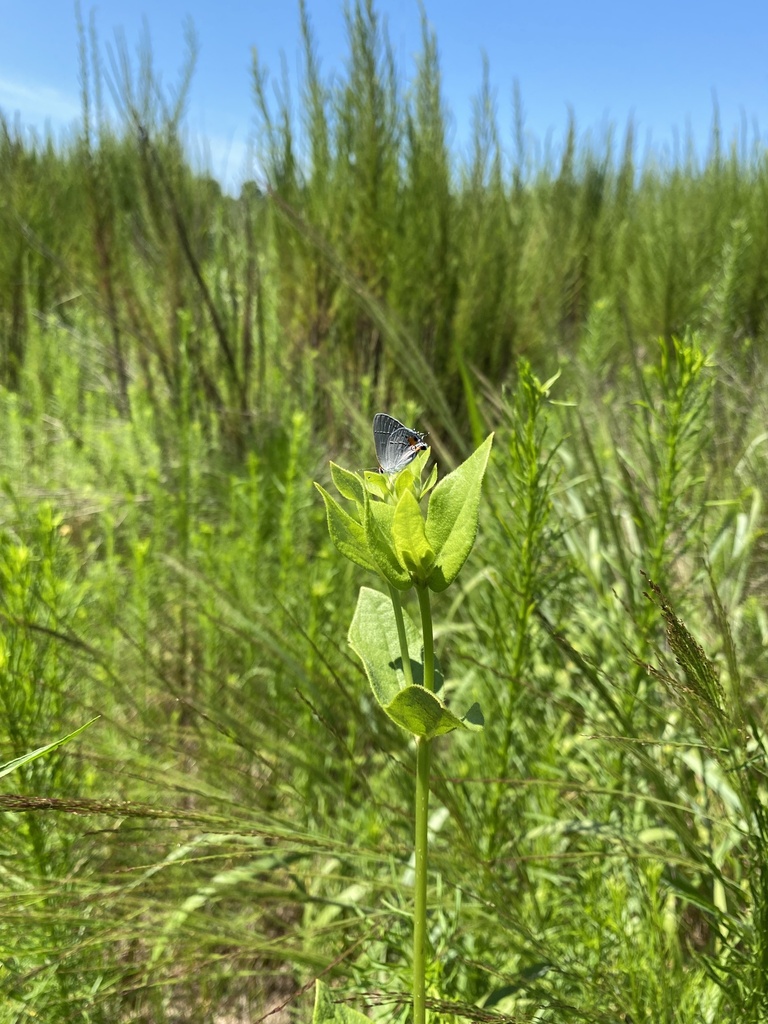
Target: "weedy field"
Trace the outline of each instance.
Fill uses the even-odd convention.
[[[708,158],[649,156],[639,164],[631,125],[622,141],[581,139],[574,122],[557,154],[542,154],[526,135],[520,98],[513,103],[515,133],[506,139],[487,81],[478,93],[471,151],[449,150],[436,41],[427,30],[414,76],[397,67],[372,4],[355,2],[349,12],[349,61],[343,77],[323,79],[306,11],[300,109],[275,101],[267,72],[253,59],[260,175],[233,198],[186,159],[183,86],[164,94],[148,53],[136,69],[119,45],[110,72],[121,121],[107,115],[101,43],[86,25],[81,34],[82,128],[60,145],[0,122],[0,809],[0,1022],[241,1021],[311,1019],[314,981],[380,1022],[411,1019],[415,744],[379,708],[347,638],[360,587],[377,579],[336,551],[314,481],[330,489],[329,460],[358,473],[377,466],[370,419],[383,410],[426,433],[441,480],[495,430],[472,555],[449,593],[434,595],[435,641],[449,706],[483,705],[485,730],[435,738],[430,787],[425,993],[430,1021],[757,1022],[768,1018],[767,574],[765,492],[768,485],[768,159],[760,144],[725,145],[715,118]],[[33,759],[27,756],[91,723],[81,732]]]

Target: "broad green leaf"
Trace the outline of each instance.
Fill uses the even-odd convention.
[[[348,635],[350,646],[361,659],[376,699],[382,707],[388,705],[406,685],[396,622],[391,600],[386,594],[362,586]],[[409,615],[403,610],[407,646],[414,680],[423,678],[421,666],[421,637]]]
[[[4,764],[0,765],[0,778],[5,776],[25,765],[51,752],[68,742],[78,735],[95,722],[101,716],[96,716],[76,730],[46,745],[27,753]]]
[[[350,516],[322,486],[315,483],[325,502],[329,534],[334,544],[343,555],[362,567],[370,571],[379,572],[378,568],[368,548],[365,531],[362,525]]]
[[[435,694],[421,686],[414,685],[406,687],[398,693],[392,702],[383,709],[394,722],[414,735],[430,738],[448,733],[458,728],[482,728],[476,722],[459,718],[443,704]]]
[[[402,669],[402,658],[394,611],[390,596],[364,586],[360,591],[355,613],[348,634],[349,643],[365,663],[366,659],[363,652],[370,645],[370,659],[372,663],[380,661],[375,677],[383,681],[381,685],[374,686],[373,677],[368,675],[379,703],[387,703],[409,683]],[[424,677],[422,636],[406,609],[402,609],[404,627],[413,683],[423,687]],[[435,658],[434,675],[435,692],[439,692],[445,683],[439,661]],[[393,666],[396,671],[396,678],[390,678]]]
[[[424,520],[418,503],[411,490],[406,490],[400,498],[394,511],[392,534],[396,554],[400,563],[417,582],[424,583],[427,579],[435,561],[435,553],[427,541]]]
[[[473,546],[477,530],[482,481],[490,453],[493,437],[492,433],[475,452],[460,466],[436,485],[430,496],[426,524],[426,537],[436,554],[435,564],[427,583],[433,591],[439,592],[447,588],[454,580],[463,566]]]
[[[393,506],[385,502],[371,500],[366,496],[364,511],[364,524],[367,547],[376,564],[377,570],[384,579],[399,591],[408,590],[413,584],[411,576],[401,564],[398,558],[393,544],[392,531],[394,512]]]
[[[331,476],[334,484],[341,495],[348,500],[355,501],[362,506],[364,499],[364,487],[360,477],[356,474],[330,461]]]
[[[318,978],[316,984],[316,996],[312,1024],[370,1024],[370,1018],[351,1007],[334,1001],[329,987]]]
[[[410,617],[404,612],[406,640],[414,685],[408,684],[404,673],[395,617],[390,598],[379,592],[362,587],[348,637],[350,645],[362,661],[376,700],[385,712],[394,722],[414,735],[431,737],[449,732],[457,728],[469,729],[482,727],[482,715],[475,704],[464,720],[453,714],[435,694],[420,685],[423,675],[420,634]]]

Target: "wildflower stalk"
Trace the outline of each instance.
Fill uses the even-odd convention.
[[[431,751],[431,740],[426,737],[418,737],[417,742],[415,829],[414,907],[413,958],[413,998],[414,1024],[424,1024],[426,1017],[425,997],[426,993],[427,889],[428,818],[430,757]]]
[[[405,628],[405,625],[399,592],[390,583],[389,590],[394,612],[401,653],[404,677],[407,685],[413,685],[413,680]]]
[[[424,1024],[426,1017],[425,992],[426,966],[427,899],[428,810],[431,740],[427,737],[417,737],[416,797],[415,805],[414,912],[413,989],[414,1024]],[[434,693],[434,646],[431,609],[428,587],[418,586],[417,590],[421,616],[423,647],[424,687]]]
[[[477,531],[481,486],[492,444],[492,435],[456,470],[438,482],[435,467],[424,484],[421,480],[429,452],[421,452],[394,477],[370,473],[360,476],[331,463],[331,476],[341,496],[351,503],[351,513],[318,484],[325,503],[330,536],[341,553],[366,570],[374,572],[387,586],[388,594],[362,587],[348,636],[349,643],[361,659],[377,702],[389,718],[416,739],[413,962],[413,1024],[426,1024],[428,822],[431,740],[456,729],[481,730],[485,719],[476,703],[459,718],[435,691],[443,677],[435,656],[430,591],[442,592],[453,583],[471,551]],[[338,1024],[339,1019],[322,984],[318,983],[314,1024]],[[421,630],[403,609],[401,593],[416,589],[420,608]],[[426,516],[421,502],[429,494]],[[366,1021],[359,1013],[354,1020]]]

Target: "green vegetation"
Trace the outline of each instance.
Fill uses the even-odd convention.
[[[0,851],[0,1022],[209,1021],[311,1019],[316,978],[322,1007],[341,999],[373,1019],[407,1021],[411,1014],[414,742],[379,708],[346,637],[367,571],[338,555],[313,480],[331,488],[330,459],[357,471],[374,467],[371,415],[385,409],[426,431],[443,480],[494,429],[474,550],[450,591],[434,594],[431,612],[446,704],[459,716],[477,701],[487,717],[482,734],[458,730],[431,740],[425,1003],[430,1021],[759,1022],[768,1016],[768,807],[766,550],[768,271],[768,157],[756,146],[723,147],[716,123],[707,160],[637,161],[631,126],[622,147],[582,140],[572,122],[559,157],[537,158],[516,99],[513,145],[502,138],[488,81],[479,90],[471,151],[450,151],[435,41],[426,29],[416,73],[406,85],[372,5],[350,4],[348,64],[342,77],[324,80],[304,11],[305,68],[296,116],[254,61],[260,175],[234,199],[191,168],[184,151],[184,95],[193,66],[168,99],[147,55],[136,71],[119,45],[110,70],[122,121],[108,119],[100,45],[90,27],[82,30],[83,126],[59,147],[0,121]]]

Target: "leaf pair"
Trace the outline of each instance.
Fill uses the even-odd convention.
[[[406,675],[392,600],[382,593],[363,586],[360,591],[356,609],[348,634],[349,644],[362,661],[376,700],[392,721],[413,735],[429,739],[458,729],[482,729],[484,722],[479,705],[474,704],[463,718],[457,717],[434,692],[424,686],[421,635],[407,613],[403,615],[410,668],[410,673]],[[442,676],[436,664],[435,691],[441,688]]]

